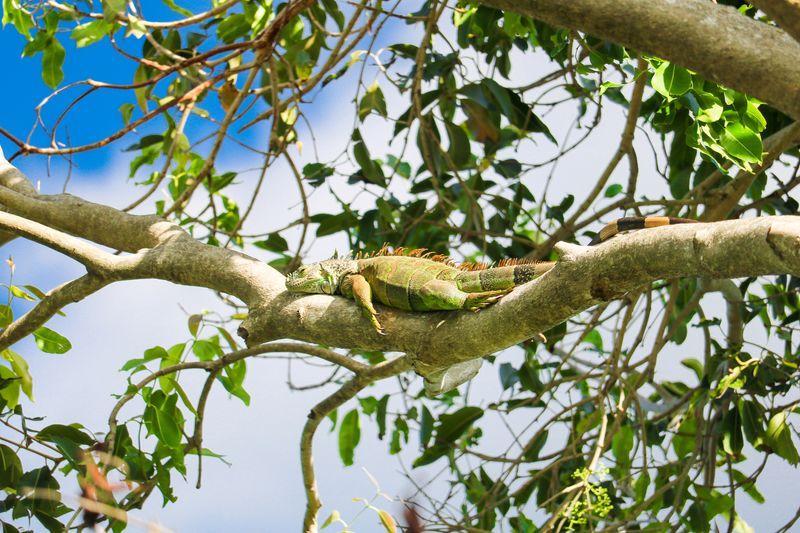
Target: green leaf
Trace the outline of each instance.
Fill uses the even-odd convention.
[[[510,388],[520,380],[514,367],[514,366],[509,363],[502,363],[499,368],[499,374],[501,385],[504,391],[505,390]]]
[[[358,114],[359,120],[363,121],[370,113],[374,112],[383,117],[387,117],[387,108],[385,98],[376,80],[368,89],[362,98],[359,104]]]
[[[682,365],[692,370],[695,374],[698,380],[702,381],[705,371],[702,363],[698,360],[694,358],[686,358],[681,361]]]
[[[452,443],[458,438],[476,421],[483,416],[484,412],[481,408],[473,406],[468,406],[460,409],[454,413],[442,415],[439,419],[440,424],[436,431],[436,440],[439,442]]]
[[[790,464],[795,465],[800,461],[800,457],[792,440],[791,431],[786,421],[786,412],[782,411],[772,416],[768,424],[765,440],[766,444],[777,454],[787,460]]]
[[[763,415],[758,405],[754,402],[745,400],[741,400],[738,406],[742,421],[742,426],[745,438],[755,447],[759,444],[764,431],[763,424]]]
[[[630,451],[632,451],[634,442],[634,433],[632,428],[628,425],[622,425],[612,438],[612,450],[615,457],[621,468],[626,469],[631,465]]]
[[[126,0],[102,0],[104,15],[106,20],[114,20],[117,16],[125,13],[126,7]]]
[[[43,299],[47,296],[46,295],[42,290],[35,286],[33,285],[28,284],[24,285],[25,289],[36,296],[36,298],[41,299],[39,300]]]
[[[340,425],[339,434],[339,453],[343,463],[346,466],[352,466],[354,459],[354,452],[360,440],[360,423],[359,414],[357,409],[353,409],[345,415]]]
[[[698,121],[711,123],[717,121],[722,117],[723,107],[719,99],[713,94],[705,92],[698,92],[696,95],[699,106],[696,118]]]
[[[20,382],[20,378],[14,374],[12,370],[4,366],[0,366],[0,398],[5,401],[6,407],[13,409],[19,404]]]
[[[288,251],[288,244],[286,240],[277,233],[271,233],[266,240],[257,241],[253,243],[256,247],[277,253],[282,253]]]
[[[29,399],[33,400],[32,381],[32,377],[29,371],[29,366],[22,356],[15,352],[9,349],[5,349],[2,353],[3,358],[10,362],[13,371],[19,379],[19,385],[21,389]]]
[[[35,26],[32,15],[20,6],[19,2],[15,0],[3,0],[3,9],[2,26],[5,27],[8,23],[12,23],[16,30],[30,41],[30,30]]]
[[[740,123],[734,123],[727,125],[720,141],[720,144],[727,153],[734,158],[747,163],[760,163],[762,159],[763,146],[761,136]]]
[[[376,413],[376,421],[378,425],[378,437],[382,440],[386,433],[386,418],[389,396],[389,394],[385,395],[378,401]]]
[[[605,197],[610,198],[619,194],[623,191],[623,185],[614,183],[608,186],[605,191],[604,194]]]
[[[14,487],[22,475],[22,466],[20,460],[12,448],[0,443],[0,487]]]
[[[655,71],[651,83],[655,90],[666,97],[679,96],[687,92],[692,86],[691,74],[684,68],[669,62],[663,62]]]
[[[192,351],[199,360],[204,361],[208,361],[212,360],[216,357],[221,357],[224,355],[222,350],[218,344],[205,340],[196,340],[192,346]]]
[[[647,489],[649,485],[650,480],[648,472],[645,469],[640,476],[636,481],[634,485],[634,492],[636,499],[636,503],[641,503],[644,499],[647,493]]]
[[[303,173],[304,177],[313,187],[317,187],[323,184],[326,178],[334,174],[334,169],[322,163],[308,163],[303,168]]]
[[[224,368],[225,375],[219,376],[218,379],[229,393],[241,399],[245,405],[249,405],[250,400],[250,396],[243,387],[243,383],[246,375],[246,363],[243,359],[233,364],[229,365]]]
[[[224,18],[217,28],[217,35],[224,43],[228,44],[239,38],[248,34],[251,28],[248,20],[245,14],[237,13]]]
[[[429,409],[425,406],[422,407],[420,426],[419,435],[421,448],[426,448],[431,437],[432,437],[435,421]]]
[[[760,492],[755,485],[755,482],[742,472],[733,468],[733,475],[734,479],[754,501],[764,504],[766,498]]]
[[[13,314],[12,310],[10,306],[4,304],[0,304],[0,328],[5,328],[13,322]]]
[[[122,116],[123,122],[126,126],[129,124],[135,107],[132,103],[128,103],[120,105],[119,110]]]
[[[85,433],[78,428],[72,425],[52,424],[37,432],[37,439],[51,442],[55,442],[56,439],[67,439],[77,444],[87,446],[95,444],[96,440],[91,436]]]
[[[736,456],[740,454],[744,442],[742,434],[742,422],[739,410],[734,407],[729,410],[724,419],[722,425],[722,448],[727,454]]]
[[[21,288],[17,286],[13,285],[9,285],[8,288],[12,295],[17,298],[21,298],[30,301],[35,301],[35,298],[27,292]]]
[[[60,84],[64,77],[62,68],[65,57],[65,51],[63,47],[55,37],[51,37],[47,46],[43,49],[42,66],[42,77],[46,85],[52,89],[55,89]]]
[[[151,394],[150,402],[144,411],[144,421],[149,433],[155,436],[168,447],[174,448],[180,445],[182,436],[180,428],[182,424],[182,419],[178,417],[178,412],[175,408],[175,402],[165,398],[163,391],[156,391]],[[177,396],[173,395],[174,400],[177,400]]]
[[[70,37],[76,41],[76,47],[81,48],[93,44],[99,41],[109,33],[115,25],[102,19],[98,19],[78,26],[71,32]]]
[[[191,335],[194,337],[196,337],[198,333],[199,327],[202,322],[202,314],[191,314],[187,320],[187,326]]]
[[[179,350],[174,346],[167,351],[166,352],[166,356],[163,356],[159,364],[159,369],[162,370],[179,363],[185,345],[181,344]],[[166,393],[170,393],[174,389],[174,385],[176,382],[176,378],[174,374],[166,374],[158,378],[160,388]]]
[[[181,14],[185,17],[191,17],[193,14],[193,12],[187,9],[178,6],[174,0],[162,0],[165,5],[177,13]]]
[[[603,351],[603,341],[602,337],[600,333],[597,329],[593,329],[584,337],[583,341],[591,345],[599,351]]]
[[[761,132],[764,130],[767,124],[766,119],[758,108],[759,103],[749,98],[744,113],[740,112],[743,124],[750,129],[754,131]]]
[[[425,450],[422,455],[415,460],[413,464],[414,467],[422,466],[433,462],[445,455],[452,449],[454,442],[464,434],[475,421],[482,417],[484,412],[481,408],[473,406],[466,406],[453,413],[440,415],[439,422],[436,431],[436,435],[433,446]]]
[[[82,453],[81,446],[90,446],[95,444],[95,439],[76,428],[77,427],[54,424],[43,429],[37,435],[37,439],[41,441],[46,441],[54,443],[71,465],[76,467],[81,463],[82,457]]]
[[[469,163],[471,155],[470,144],[466,131],[461,127],[447,121],[445,125],[450,142],[447,152],[454,165],[458,168],[461,168]]]
[[[24,473],[17,483],[17,489],[22,495],[27,495],[30,489],[42,489],[56,491],[59,487],[58,482],[54,479],[50,471],[46,466]],[[30,495],[24,501],[24,505],[33,511],[54,512],[58,506],[58,502],[48,499],[40,498]]]
[[[678,458],[682,459],[694,450],[695,444],[696,421],[693,415],[689,415],[684,420],[679,427],[677,433],[672,440],[672,445]]]
[[[70,350],[72,346],[69,340],[56,332],[46,327],[42,326],[33,332],[36,344],[40,350],[46,353],[59,354],[63,354]]]

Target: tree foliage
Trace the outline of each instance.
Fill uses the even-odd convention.
[[[36,110],[41,118],[27,137],[0,127],[10,160],[36,156],[80,158],[84,152],[123,148],[130,157],[129,175],[142,189],[123,211],[154,212],[205,244],[254,253],[285,274],[310,254],[318,258],[328,235],[344,239],[352,253],[376,251],[385,243],[487,262],[510,257],[557,259],[557,242],[585,243],[609,220],[625,214],[682,216],[711,222],[728,218],[798,214],[798,128],[780,108],[713,81],[706,73],[572,29],[555,27],[511,9],[503,11],[479,2],[220,1],[199,8],[187,2],[3,2],[3,25],[25,37],[21,55],[41,62],[42,81],[55,92]],[[177,345],[153,347],[120,365],[129,382],[110,411],[108,429],[50,423],[25,417],[35,383],[24,357],[3,343],[0,383],[1,423],[17,433],[0,450],[3,531],[15,531],[12,521],[31,516],[50,531],[107,521],[112,531],[126,528],[125,514],[156,493],[169,505],[189,456],[219,458],[202,443],[203,412],[210,389],[218,385],[247,405],[247,358],[269,351],[311,355],[356,374],[351,380],[335,374],[322,386],[343,385],[312,411],[300,449],[309,500],[305,528],[313,531],[320,506],[310,459],[315,429],[328,416],[336,429],[342,464],[352,465],[372,423],[390,456],[412,448],[415,469],[434,464],[455,488],[447,494],[418,494],[406,522],[424,519],[431,531],[462,530],[709,530],[729,524],[742,532],[750,528],[737,510],[742,498],[764,502],[750,458],[798,464],[796,421],[798,279],[789,274],[714,281],[701,277],[661,280],[611,298],[505,353],[486,356],[483,372],[498,372],[497,397],[470,395],[468,385],[433,398],[424,397],[420,381],[405,373],[397,393],[374,381],[406,370],[379,352],[283,343],[244,347],[233,333],[249,309],[226,296],[226,316],[192,315]],[[254,224],[254,206],[262,200],[274,168],[292,176],[302,214],[279,229]],[[128,80],[107,81],[71,79],[64,59],[96,46],[130,64]],[[54,297],[31,285],[15,285],[12,277],[0,315],[3,328]],[[63,335],[39,323],[31,333],[40,351],[59,356],[74,348]],[[98,123],[84,103],[105,91],[123,94],[114,118]],[[341,108],[337,138],[316,138],[315,110],[323,105]],[[221,162],[221,155],[236,147],[260,161],[256,173]],[[592,161],[592,176],[569,176],[559,171],[559,163],[576,154]],[[774,23],[762,12],[740,1],[716,5],[767,27]],[[199,398],[191,398],[182,385],[184,373],[198,369],[209,373]],[[506,421],[512,430],[507,442],[489,439],[481,427],[490,417]],[[66,476],[79,479],[84,497],[76,505],[60,498],[59,484]],[[617,147],[604,154],[595,149],[613,117],[619,118]],[[658,372],[657,363],[663,353],[682,353],[683,374]],[[396,516],[369,505],[386,531],[396,531]],[[41,465],[26,472],[18,455],[27,449]],[[79,121],[92,123],[69,137],[66,127]],[[319,194],[334,200],[335,209],[313,200]],[[337,512],[325,524],[345,524]]]

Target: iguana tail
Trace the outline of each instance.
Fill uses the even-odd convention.
[[[516,286],[523,284],[549,271],[553,266],[554,262],[537,262],[521,260],[508,260],[495,267],[470,270],[459,273],[455,278],[458,288],[463,291],[473,293],[477,292],[512,289]]]
[[[682,218],[661,216],[647,216],[645,217],[626,217],[618,219],[602,228],[595,238],[591,241],[590,245],[594,245],[602,243],[608,240],[621,232],[676,224],[689,223],[696,223],[696,220]]]

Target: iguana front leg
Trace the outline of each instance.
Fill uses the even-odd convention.
[[[351,274],[342,282],[342,291],[345,296],[352,297],[361,308],[365,316],[368,318],[378,334],[385,335],[384,329],[377,318],[377,312],[374,307],[372,301],[371,287],[365,278],[358,274]]]

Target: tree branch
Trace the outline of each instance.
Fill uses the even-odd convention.
[[[658,280],[685,277],[729,278],[777,274],[800,274],[800,217],[785,216],[670,226],[639,231],[592,248],[560,243],[556,248],[562,257],[553,269],[538,279],[519,287],[495,305],[478,313],[410,313],[380,307],[381,320],[388,334],[384,337],[375,333],[352,302],[343,298],[324,295],[297,295],[282,293],[265,305],[253,308],[243,324],[249,343],[258,343],[274,338],[288,337],[335,346],[361,349],[404,352],[413,355],[415,370],[427,376],[452,365],[469,361],[514,345],[554,326],[596,304],[618,298],[627,292]]]
[[[401,357],[381,363],[357,375],[332,394],[320,402],[309,412],[308,419],[301,435],[300,449],[301,453],[301,465],[307,500],[306,512],[304,519],[304,533],[316,533],[318,528],[316,516],[322,505],[317,488],[313,463],[313,437],[320,423],[328,414],[354,397],[362,390],[373,382],[402,373],[410,368],[410,362],[405,358]]]
[[[765,13],[798,42],[800,42],[800,0],[756,0],[751,2]]]
[[[86,275],[80,278],[65,283],[51,290],[33,309],[10,324],[0,334],[0,352],[32,333],[46,322],[61,309],[71,303],[78,302],[107,285],[110,280],[91,275]]]
[[[558,0],[480,0],[481,4],[535,18],[555,26],[586,32],[644,53],[655,55],[696,71],[705,78],[758,98],[800,120],[800,60],[800,44],[780,29],[742,15],[735,8],[703,0],[576,0],[565,2]],[[767,0],[758,4],[784,4],[793,0]]]

